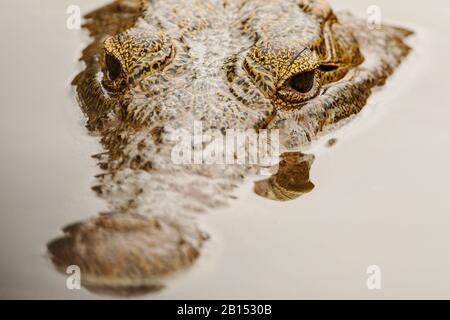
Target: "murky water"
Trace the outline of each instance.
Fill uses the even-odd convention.
[[[193,268],[169,282],[165,289],[143,298],[448,298],[450,294],[450,237],[448,230],[450,223],[450,154],[448,150],[450,143],[450,87],[447,80],[450,50],[448,13],[450,6],[443,1],[432,1],[425,5],[417,1],[378,1],[383,18],[415,29],[419,33],[414,40],[416,50],[385,87],[376,94],[358,119],[339,131],[318,141],[309,152],[316,156],[309,176],[315,189],[287,202],[277,202],[255,195],[251,180],[234,194],[239,198],[226,208],[209,213],[201,221],[212,236],[198,262]],[[71,31],[66,28],[66,7],[78,3],[86,13],[108,1],[28,1],[0,3],[3,24],[2,37],[9,45],[2,48],[2,84],[1,150],[0,298],[90,298],[109,297],[83,290],[67,290],[65,276],[55,272],[45,254],[45,243],[59,233],[62,226],[91,216],[102,210],[104,205],[90,190],[96,171],[95,161],[89,157],[100,150],[95,137],[88,136],[83,126],[83,119],[68,84],[81,67],[75,62],[89,38],[81,31]],[[334,8],[349,9],[363,16],[372,1],[331,1]],[[368,265],[378,265],[382,272],[382,290],[367,290]],[[327,144],[328,138],[337,138],[331,149]]]

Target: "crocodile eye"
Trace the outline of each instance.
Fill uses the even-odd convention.
[[[307,71],[309,72],[304,72],[296,75],[291,78],[288,82],[288,87],[300,93],[305,94],[309,92],[314,86],[315,78],[315,72],[313,71]]]
[[[105,61],[106,66],[107,76],[110,81],[113,81],[117,79],[120,75],[122,71],[122,67],[120,62],[117,58],[110,54],[106,54]]]
[[[318,70],[310,70],[292,76],[286,81],[284,83],[277,92],[277,97],[283,101],[283,103],[293,104],[297,104],[302,103],[306,101],[315,97],[319,92],[320,86],[318,74]]]

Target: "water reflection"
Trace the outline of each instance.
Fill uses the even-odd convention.
[[[202,243],[207,239],[206,235],[201,233],[193,221],[181,218],[174,221],[164,217],[145,217],[140,215],[125,213],[102,214],[91,219],[65,227],[63,236],[48,243],[47,247],[51,260],[58,271],[65,273],[68,266],[75,265],[79,267],[81,272],[81,284],[89,290],[96,293],[120,296],[130,296],[141,295],[157,291],[163,288],[166,278],[181,270],[191,266],[198,257]]]
[[[67,268],[73,264],[81,269],[81,283],[85,288],[94,293],[126,297],[144,295],[163,289],[165,282],[176,273],[191,266],[199,256],[202,245],[209,237],[197,227],[195,220],[184,217],[148,216],[126,213],[111,213],[100,215],[87,220],[69,225],[63,229],[64,235],[48,243],[47,247],[51,261],[59,272],[66,273]],[[254,190],[259,195],[269,199],[285,201],[294,199],[315,188],[309,179],[309,172],[315,156],[294,152],[289,152],[281,155],[276,174],[267,179],[256,182]]]
[[[304,154],[300,152],[286,152],[281,155],[281,159],[278,165],[278,171],[268,179],[257,181],[254,186],[254,192],[261,196],[272,200],[283,201],[288,201],[300,197],[302,194],[310,192],[314,188],[314,184],[310,180],[309,172],[314,159],[313,155]]]

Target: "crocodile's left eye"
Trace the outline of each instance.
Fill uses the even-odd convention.
[[[317,74],[317,70],[311,70],[296,74],[286,80],[277,93],[278,98],[287,103],[297,104],[313,98],[318,94],[320,86],[320,80]]]
[[[288,87],[302,94],[305,94],[312,90],[314,86],[315,76],[315,72],[313,71],[307,71],[309,72],[304,72],[296,75],[291,78],[288,81]]]

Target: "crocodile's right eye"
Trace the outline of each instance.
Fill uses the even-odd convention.
[[[103,45],[104,53],[104,62],[102,67],[104,75],[102,83],[107,90],[113,93],[123,93],[135,86],[140,81],[149,75],[162,71],[172,60],[175,54],[175,49],[169,38],[161,32],[148,24],[144,21],[140,21],[136,26],[114,36],[109,37],[105,40]]]
[[[114,81],[115,80],[119,77],[122,72],[122,67],[120,61],[112,55],[110,54],[106,54],[105,59],[106,68],[107,76],[110,81]]]

